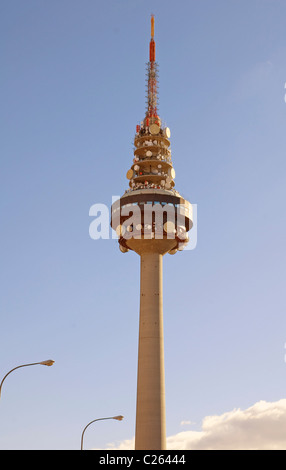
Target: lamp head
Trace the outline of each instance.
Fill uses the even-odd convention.
[[[50,366],[52,366],[53,365],[55,361],[54,361],[50,359],[51,360],[47,360],[40,362],[41,365]]]

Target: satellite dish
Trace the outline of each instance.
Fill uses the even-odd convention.
[[[167,126],[164,130],[164,136],[168,138],[169,139],[171,134],[170,130]]]
[[[152,156],[152,152],[151,151],[147,151],[146,154],[147,157],[151,157]]]
[[[123,247],[125,246],[119,245],[120,251],[124,253],[128,252],[129,250],[130,249]]]
[[[138,171],[140,169],[139,165],[135,165],[134,168],[135,171]]]
[[[123,236],[125,232],[125,227],[121,225],[118,225],[116,228],[116,233],[118,237]]]
[[[174,233],[175,228],[175,224],[171,221],[166,221],[168,222],[165,222],[163,226],[165,231],[165,232],[170,233]]]
[[[173,167],[171,170],[171,176],[174,180],[175,176],[175,171]]]
[[[129,170],[128,170],[126,175],[127,179],[130,179],[128,180],[132,179],[133,175],[133,170],[131,169]]]
[[[162,165],[160,164],[159,163],[158,168],[162,168]]]
[[[149,126],[150,132],[153,135],[157,135],[159,133],[160,129],[158,125],[156,124],[151,124],[150,128]]]

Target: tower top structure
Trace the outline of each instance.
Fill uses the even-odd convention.
[[[165,207],[163,225],[168,228],[168,233],[163,233],[163,239],[167,234],[170,239],[170,226],[175,239],[171,242],[166,243],[159,239],[157,244],[165,247],[161,251],[173,253],[183,248],[188,241],[187,233],[192,226],[192,208],[190,203],[183,198],[175,188],[175,172],[172,161],[170,143],[170,129],[163,124],[158,114],[158,65],[156,61],[155,26],[154,14],[151,18],[151,37],[149,47],[149,61],[147,65],[147,89],[145,118],[137,125],[134,140],[134,156],[131,168],[127,171],[126,176],[129,181],[129,187],[119,201],[113,205],[111,225],[119,236],[119,243],[121,251],[125,252],[130,249],[137,252],[141,251],[141,246],[145,245],[142,240],[138,240],[140,233],[146,239],[147,229],[151,231],[151,237],[155,237],[154,231],[157,225],[154,221],[150,223],[144,223],[144,204],[160,204],[163,210],[163,206],[173,206],[175,213],[174,223],[167,224]],[[142,216],[138,223],[128,223],[129,212],[125,214],[122,208],[136,206],[140,209]],[[183,222],[177,223],[182,215],[178,209],[180,205],[184,206]],[[120,202],[120,211],[116,208]],[[147,244],[151,241],[145,240]]]

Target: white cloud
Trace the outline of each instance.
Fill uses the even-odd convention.
[[[135,440],[135,438],[131,439],[127,439],[119,443],[111,443],[107,445],[107,450],[134,450]]]
[[[208,416],[203,419],[201,431],[187,431],[176,434],[167,438],[167,449],[182,450],[286,450],[286,441],[285,437],[286,421],[286,398],[275,402],[260,401],[245,410],[237,409],[225,413],[221,415]],[[122,441],[119,445],[111,444],[107,449],[120,450],[134,449],[134,439]]]

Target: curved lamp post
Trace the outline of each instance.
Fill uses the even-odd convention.
[[[94,420],[87,424],[82,433],[81,440],[81,450],[83,450],[83,440],[84,434],[87,428],[88,427],[93,423],[97,421],[110,419],[114,419],[119,421],[123,420],[124,417],[120,415],[118,416],[109,417],[103,418],[99,418]]]
[[[36,365],[40,365],[51,366],[53,365],[55,361],[51,360],[45,360],[45,361],[28,364],[21,365],[14,368],[7,373],[4,377],[0,385],[0,398],[1,396],[2,387],[3,383],[9,374],[15,370],[20,368],[25,367]]]

